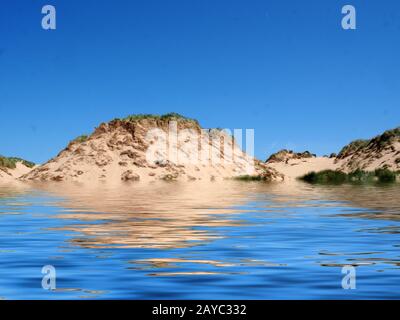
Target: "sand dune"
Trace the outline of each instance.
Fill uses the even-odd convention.
[[[289,181],[313,171],[334,170],[349,172],[359,169],[366,171],[372,171],[379,168],[385,168],[396,171],[400,169],[400,128],[389,130],[369,140],[355,140],[344,147],[337,155],[333,154],[329,157],[319,157],[307,151],[299,153],[288,150],[282,150],[272,155],[264,162],[258,160],[244,152],[231,135],[220,129],[203,129],[196,120],[186,118],[177,114],[169,114],[164,116],[138,115],[101,124],[90,136],[82,136],[72,141],[54,158],[32,170],[19,161],[14,169],[0,167],[0,182],[21,181],[70,181],[92,183],[101,181],[113,184],[123,181],[142,181],[149,182],[162,180],[192,181],[196,180],[209,181],[228,179],[245,175],[261,177],[266,181]]]
[[[274,168],[285,176],[285,180],[292,180],[313,171],[317,172],[324,170],[339,170],[348,173],[358,169],[366,171],[373,171],[377,169],[388,169],[394,171],[400,170],[400,128],[389,130],[369,140],[356,140],[343,147],[339,154],[328,157],[317,157],[309,152],[296,153],[290,150],[282,150],[270,156],[266,163],[270,167]]]
[[[335,163],[335,159],[326,157],[312,157],[314,158],[298,159],[291,159],[286,162],[282,162],[270,163],[269,166],[275,169],[281,173],[285,176],[285,181],[289,181],[295,179],[313,171],[317,172],[324,170],[336,170],[339,168],[339,164]]]
[[[212,180],[229,178],[244,175],[261,175],[268,180],[277,180],[283,178],[276,171],[243,152],[230,135],[221,130],[215,129],[210,130],[202,129],[197,121],[173,115],[168,117],[152,116],[114,120],[108,123],[101,124],[89,137],[81,138],[71,142],[58,156],[23,176],[21,180],[30,181],[83,181],[88,182],[99,181],[105,181],[113,183],[120,181],[195,180]]]
[[[0,167],[0,182],[4,183],[13,182],[17,180],[20,177],[26,174],[32,170],[33,169],[25,165],[21,162],[17,162],[16,164],[16,168],[12,168]]]

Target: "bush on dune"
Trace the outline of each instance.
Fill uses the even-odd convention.
[[[369,172],[358,169],[348,174],[341,171],[328,170],[324,170],[319,172],[311,172],[299,178],[301,180],[309,183],[322,184],[332,184],[355,183],[370,183],[374,182],[387,183],[391,183],[396,181],[397,173],[387,169],[377,169],[373,172]]]
[[[378,179],[379,182],[395,182],[396,180],[396,173],[387,169],[376,169],[375,171],[375,175]]]
[[[316,172],[311,172],[307,174],[300,178],[302,180],[306,182],[313,183],[328,183],[337,184],[346,182],[348,176],[344,173],[339,171],[329,170],[322,170],[324,171]]]
[[[241,181],[268,181],[270,180],[268,176],[266,175],[240,175],[242,176],[237,176],[233,178],[234,180]]]

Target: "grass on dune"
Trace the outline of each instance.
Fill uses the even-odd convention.
[[[130,121],[136,121],[144,119],[165,120],[181,120],[192,121],[196,123],[198,123],[198,121],[194,119],[186,117],[177,113],[171,112],[173,113],[168,113],[163,115],[149,114],[138,114],[130,115],[124,118],[123,118],[119,120]]]
[[[72,142],[76,142],[80,143],[84,142],[88,139],[88,135],[81,135],[79,136],[72,141]]]
[[[16,157],[8,157],[0,156],[0,167],[12,169],[14,169],[16,168],[16,164],[17,162],[21,162],[26,166],[30,168],[33,168],[35,165],[35,163]]]
[[[235,177],[234,176],[234,180],[243,181],[264,181],[269,180],[265,177],[260,175],[243,175]]]
[[[371,183],[375,182],[386,183],[391,183],[395,182],[397,177],[398,173],[387,169],[376,169],[375,171],[369,172],[358,169],[348,174],[341,171],[328,170],[324,170],[319,172],[311,172],[299,178],[301,180],[309,183],[320,184],[332,184],[355,183]]]

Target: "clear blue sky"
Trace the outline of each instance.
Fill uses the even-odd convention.
[[[343,1],[229,0],[112,0],[54,0],[38,1],[1,1],[0,8],[0,154],[20,156],[38,162],[43,162],[56,155],[73,138],[84,133],[89,133],[101,122],[134,113],[164,113],[174,111],[198,119],[204,127],[255,128],[256,155],[264,160],[268,154],[284,147],[324,154],[334,152],[353,139],[369,137],[400,124],[400,0]],[[55,5],[57,10],[57,31],[46,31],[41,28],[41,7],[46,4]],[[357,10],[357,30],[344,31],[341,27],[341,6],[351,3]]]

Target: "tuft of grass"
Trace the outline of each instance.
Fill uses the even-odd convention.
[[[145,119],[162,120],[184,120],[194,122],[198,125],[198,121],[194,119],[186,117],[180,114],[172,112],[173,113],[168,113],[163,115],[149,114],[138,114],[130,115],[124,118],[123,118],[119,120],[128,121],[137,121]]]
[[[388,169],[376,169],[375,171],[375,175],[378,179],[378,181],[384,183],[388,183],[395,182],[396,180],[396,173]]]
[[[400,138],[400,127],[385,131],[384,133],[375,137],[371,139],[365,140],[360,139],[354,141],[342,148],[337,157],[340,159],[347,157],[357,152],[361,152],[367,149],[382,150],[387,147],[391,146],[392,143]]]
[[[19,162],[30,168],[32,168],[36,165],[33,162],[25,160],[21,158],[15,157],[8,157],[0,156],[0,167],[12,169],[15,169],[16,167],[16,163]]]
[[[233,178],[234,180],[243,181],[265,181],[268,179],[264,176],[258,175],[242,175]]]
[[[359,139],[354,141],[343,147],[337,156],[339,158],[343,158],[350,155],[367,146],[370,142],[370,140]]]
[[[159,115],[151,114],[133,114],[135,115],[130,115],[124,118],[123,118],[119,120],[130,121],[135,121],[145,119],[159,119],[160,117]]]
[[[379,147],[383,147],[387,145],[388,143],[389,142],[396,138],[399,138],[400,136],[400,127],[397,128],[385,131],[382,135],[376,137],[372,140],[376,140],[379,146]]]
[[[377,169],[373,172],[369,172],[358,169],[348,174],[341,171],[328,170],[324,170],[319,172],[311,172],[299,178],[299,179],[309,183],[318,184],[332,184],[355,183],[373,183],[371,182],[390,183],[395,182],[397,173],[388,169]]]
[[[72,141],[72,142],[76,142],[81,143],[87,141],[88,137],[88,135],[81,135],[79,136],[73,140]]]
[[[348,178],[351,182],[362,183],[367,183],[371,182],[376,181],[376,177],[374,173],[375,172],[367,172],[360,169],[356,169],[356,170],[348,174]]]
[[[327,170],[322,170],[324,171],[316,172],[311,172],[307,174],[300,178],[302,180],[309,183],[321,183],[336,184],[340,184],[346,182],[348,176],[344,173],[339,171]]]

